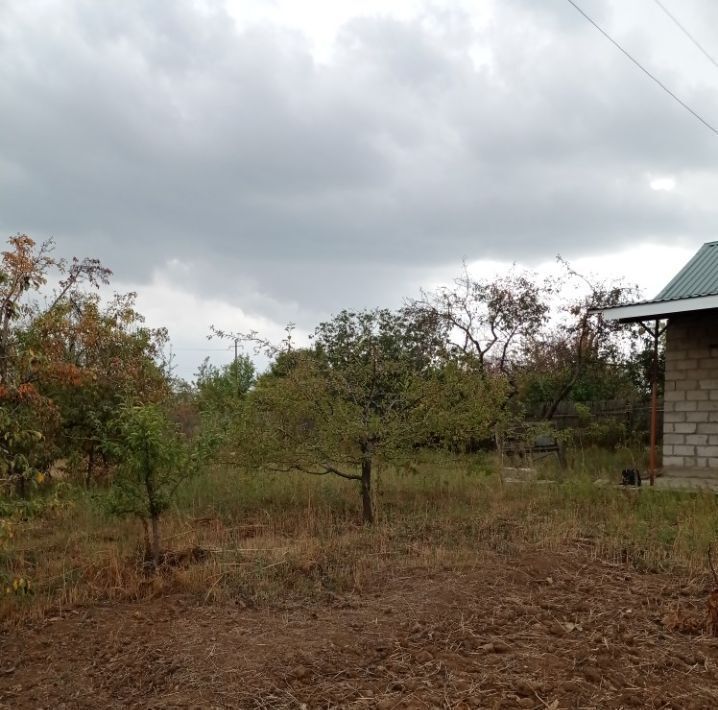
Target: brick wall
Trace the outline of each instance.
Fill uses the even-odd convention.
[[[718,468],[718,311],[707,311],[702,314],[689,314],[670,318],[667,329],[664,426],[663,431],[663,466],[687,468]]]

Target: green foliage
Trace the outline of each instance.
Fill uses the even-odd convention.
[[[57,459],[82,456],[87,459],[86,481],[91,481],[96,452],[119,401],[148,402],[161,400],[168,392],[168,378],[160,363],[161,350],[167,339],[166,330],[145,328],[142,317],[135,309],[135,294],[116,295],[104,305],[94,288],[108,284],[111,272],[94,259],[73,259],[69,262],[53,257],[53,242],[37,245],[28,236],[20,235],[9,239],[9,248],[0,257],[0,405],[12,420],[12,426],[0,423],[6,448],[5,461],[16,481],[21,494],[26,493],[25,482],[30,471],[47,471]],[[54,289],[47,286],[49,281],[57,284]]]
[[[186,437],[182,436],[161,407],[154,404],[138,405],[123,405],[111,425],[112,438],[104,443],[104,449],[116,464],[116,470],[109,493],[105,499],[105,505],[110,512],[120,516],[135,515],[142,521],[145,528],[147,549],[152,551],[152,557],[156,566],[160,562],[159,518],[166,511],[178,486],[199,469],[207,455],[207,443],[203,440],[192,446]],[[149,538],[148,521],[152,527],[152,539]]]
[[[159,515],[168,507],[172,491],[187,474],[188,463],[186,446],[172,426],[163,410],[158,405],[122,406],[111,424],[112,439],[104,443],[104,450],[118,463],[108,504],[112,512],[120,515],[133,514],[147,518]]]
[[[425,427],[429,434],[426,443],[429,447],[460,452],[475,448],[477,443],[492,438],[497,428],[502,428],[510,416],[506,404],[511,388],[508,378],[501,374],[487,372],[478,368],[475,360],[471,357],[460,356],[449,359],[434,370],[426,385],[430,394],[428,398],[429,405],[425,412]]]
[[[650,398],[654,372],[654,347],[653,338],[642,333],[640,338],[633,339],[629,356],[625,359],[624,369],[634,388],[645,399]],[[659,342],[657,367],[655,372],[659,393],[663,393],[665,368],[665,357],[666,331],[664,330],[659,337]]]
[[[196,402],[199,410],[204,414],[213,414],[221,416],[229,415],[236,411],[238,405],[248,392],[254,383],[256,372],[252,361],[245,355],[241,355],[237,359],[226,365],[219,367],[210,363],[207,358],[199,368],[195,377]]]
[[[17,408],[13,411],[6,407],[0,407],[0,490],[8,485],[14,488],[24,497],[28,492],[29,485],[34,482],[42,482],[41,466],[43,462],[40,447],[43,437],[42,433],[34,429],[29,429],[21,416],[17,416]]]
[[[260,378],[250,396],[237,442],[250,466],[268,466],[282,470],[299,470],[318,475],[333,474],[361,482],[364,516],[369,522],[373,517],[370,489],[374,462],[399,464],[415,457],[422,447],[487,433],[496,418],[496,401],[502,379],[475,373],[468,358],[450,360],[434,321],[417,318],[416,312],[378,309],[358,312],[344,311],[316,328],[311,350],[283,352],[269,373]]]
[[[637,386],[629,370],[630,362],[622,363],[602,358],[598,358],[585,362],[565,400],[582,403],[588,402],[619,399],[627,401],[639,401],[646,396],[642,387]],[[570,377],[573,365],[567,355],[565,358],[558,357],[550,364],[545,361],[534,368],[527,368],[521,375],[520,398],[529,411],[535,411],[543,404],[551,401],[555,394]]]
[[[58,304],[52,311],[37,318],[23,338],[26,345],[38,353],[36,378],[38,389],[52,401],[58,412],[60,425],[54,441],[57,457],[67,458],[77,454],[86,459],[86,482],[91,482],[99,448],[117,408],[122,401],[139,403],[157,401],[165,397],[168,391],[168,377],[158,361],[167,338],[165,330],[144,328],[142,316],[134,308],[135,294],[117,295],[103,308],[95,295],[75,294],[71,302]]]

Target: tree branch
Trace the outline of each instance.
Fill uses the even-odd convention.
[[[270,471],[287,473],[294,470],[311,475],[321,476],[333,474],[345,479],[360,481],[362,476],[355,474],[348,474],[328,464],[317,464],[325,470],[319,471],[315,471],[300,464],[289,464],[283,467],[272,465],[268,467]]]

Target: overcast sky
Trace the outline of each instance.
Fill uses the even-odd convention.
[[[275,336],[288,320],[306,329],[339,308],[394,304],[422,287],[450,279],[464,258],[487,275],[513,261],[539,269],[560,253],[583,269],[638,282],[650,298],[702,242],[718,238],[718,138],[652,83],[564,0],[323,0],[0,0],[0,232],[56,239],[60,254],[99,257],[114,270],[117,289],[136,289],[151,324],[169,326],[181,374],[189,376],[208,348],[222,347],[205,339],[210,323],[233,329],[257,328]],[[718,125],[718,69],[690,43],[651,0],[578,0],[579,4],[696,111]],[[713,54],[718,57],[718,4],[709,0],[662,0]]]

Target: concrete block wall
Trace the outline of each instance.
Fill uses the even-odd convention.
[[[706,311],[701,313],[675,316],[669,320],[666,335],[666,363],[663,438],[663,468],[701,469],[714,468],[718,475],[718,311]]]

